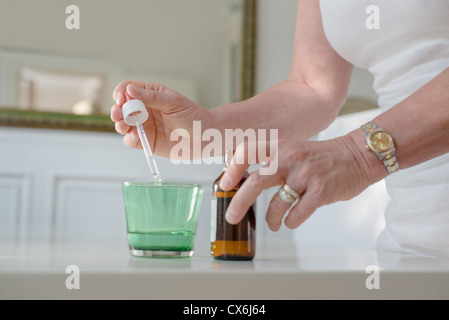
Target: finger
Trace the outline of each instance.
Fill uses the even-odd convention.
[[[283,190],[279,189],[273,197],[267,209],[266,221],[271,231],[278,231],[282,225],[282,221],[285,215],[294,203],[288,202],[283,200],[280,194]],[[298,187],[293,187],[300,184],[295,184],[289,179],[287,184],[294,191],[299,195],[301,194],[301,190],[304,188],[300,186]],[[285,184],[282,184],[283,188]]]
[[[126,91],[132,98],[141,100],[145,105],[150,108],[168,113],[174,110],[179,111],[186,106],[177,104],[179,96],[176,92],[169,89],[162,85],[158,84],[148,84],[143,87],[139,86],[134,83],[130,83],[126,88]]]
[[[314,197],[312,192],[306,191],[302,197],[290,211],[284,222],[287,227],[291,229],[297,228],[303,223],[315,212],[318,207],[317,200],[316,202],[316,197]]]
[[[270,160],[269,156],[265,156],[264,159],[259,159],[259,154],[263,153],[258,151],[269,148],[270,141],[248,141],[250,142],[243,143],[237,146],[234,156],[230,164],[221,180],[220,184],[220,188],[226,191],[230,190],[238,184],[242,178],[245,172],[251,164],[256,164],[261,161],[265,161]],[[277,161],[277,157],[275,160]]]
[[[127,85],[131,83],[131,81],[122,81],[117,85],[113,91],[113,92],[112,96],[117,105],[122,106],[125,102],[124,92],[125,92]]]
[[[247,152],[248,148],[247,143],[242,143],[244,144],[239,145],[236,150],[229,166],[226,170],[220,182],[220,188],[223,190],[228,191],[234,188],[241,180],[245,172],[249,167],[249,162],[244,160],[244,156]],[[237,161],[235,160],[243,158],[243,160]]]
[[[278,185],[282,183],[280,178],[276,176],[272,175],[261,175],[258,169],[252,173],[240,187],[235,195],[232,200],[227,210],[226,215],[226,219],[228,223],[232,224],[236,224],[240,222],[246,214],[250,207],[256,202],[257,198],[263,190],[267,189],[275,185]]]
[[[116,123],[115,124],[115,130],[119,133],[123,135],[127,133],[130,130],[130,126],[123,121],[123,114],[121,108],[121,107],[116,104],[114,104],[111,109],[111,120]]]
[[[124,135],[128,133],[130,131],[131,127],[128,125],[122,120],[121,120],[115,123],[115,129],[117,133]]]
[[[249,166],[249,164],[240,164],[238,165],[232,162],[231,163],[231,164],[226,170],[221,180],[220,181],[220,187],[222,190],[227,191],[231,190],[236,187],[239,182],[240,182]]]
[[[288,171],[283,174],[287,177],[285,183],[282,184],[282,189],[279,189],[273,197],[267,209],[266,220],[269,227],[272,231],[278,231],[282,225],[282,221],[285,215],[292,206],[297,199],[302,197],[300,195],[306,190],[305,179],[301,178],[301,174],[299,173],[293,174],[293,172],[297,172],[298,168],[295,168],[293,171],[291,167],[287,169],[285,168],[281,169],[282,172],[286,170]],[[286,194],[290,194],[295,191],[296,195],[292,195],[291,201],[288,201],[282,197],[281,198],[281,193]],[[287,185],[292,191],[285,189]]]
[[[117,122],[123,119],[123,115],[122,110],[120,106],[116,104],[115,104],[111,107],[110,116],[110,117],[113,122]]]
[[[142,146],[137,131],[135,127],[131,127],[129,131],[124,135],[123,141],[126,146],[137,149],[142,149]]]
[[[118,84],[113,91],[112,96],[114,100],[120,106],[122,106],[126,101],[124,94],[127,89],[128,85],[133,84],[138,87],[141,88],[146,88],[151,89],[153,86],[153,84],[144,82],[135,81],[131,81],[127,80],[128,81],[123,81]],[[154,89],[157,90],[158,84],[154,84]],[[131,96],[135,99],[137,97]]]
[[[291,206],[291,203],[287,203],[282,200],[277,191],[271,200],[268,207],[266,217],[265,219],[270,230],[274,231],[278,231],[282,224],[282,220],[284,216]]]

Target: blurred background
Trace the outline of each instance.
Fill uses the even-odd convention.
[[[131,180],[147,180],[151,177],[142,151],[129,149],[123,145],[121,136],[115,133],[109,117],[113,89],[122,79],[162,83],[178,91],[207,108],[242,99],[268,88],[287,76],[291,62],[296,20],[296,0],[188,0],[76,1],[80,11],[80,29],[66,29],[66,21],[72,14],[65,12],[71,1],[0,1],[0,239],[56,242],[99,241],[118,243],[126,249],[126,230],[120,182]],[[288,230],[284,227],[276,234],[268,230],[264,223],[265,208],[276,190],[267,190],[258,201],[258,233],[260,245],[276,246],[288,239],[292,246],[313,245],[347,246],[359,248],[374,248],[377,235],[384,228],[383,212],[388,199],[382,182],[371,187],[355,199],[321,208],[298,230]],[[370,74],[356,68],[353,73],[348,102],[338,120],[316,138],[325,139],[344,134],[374,117],[378,112]],[[158,159],[162,178],[167,181],[200,183],[206,186],[198,232],[196,254],[208,256],[211,186],[222,169],[222,165],[174,165],[168,159]]]

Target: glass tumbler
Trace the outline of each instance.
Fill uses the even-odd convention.
[[[203,193],[203,186],[195,184],[186,184],[143,182],[124,182],[122,186],[126,216],[128,242],[131,255],[143,257],[190,257],[193,253],[196,232]]]

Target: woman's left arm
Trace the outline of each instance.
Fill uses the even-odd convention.
[[[302,224],[316,209],[324,205],[343,200],[348,200],[356,196],[370,185],[386,177],[388,172],[385,166],[375,153],[367,150],[365,132],[361,129],[357,129],[344,136],[325,141],[310,141],[284,140],[276,141],[276,151],[270,155],[271,165],[275,164],[278,170],[272,175],[261,175],[259,170],[254,171],[240,188],[229,206],[226,216],[229,223],[238,223],[263,190],[278,185],[287,184],[302,196],[292,209],[289,204],[284,203],[276,193],[267,210],[266,220],[271,230],[275,231],[279,229],[285,214],[291,209],[284,222],[288,228],[295,228]],[[392,108],[373,119],[373,123],[382,128],[394,138],[397,160],[401,169],[408,168],[449,152],[449,67],[419,90]],[[222,188],[226,190],[237,184],[250,163],[257,163],[258,159],[246,159],[244,155],[257,154],[255,144],[238,147],[234,158],[245,159],[243,163],[237,164],[233,161],[222,180]]]
[[[374,119],[373,123],[382,128],[394,138],[396,151],[396,157],[401,169],[408,168],[449,152],[449,68],[447,68],[427,84],[406,99]],[[347,135],[358,145],[362,147],[366,144],[365,136],[362,130],[357,130]],[[371,153],[374,161],[377,157]]]

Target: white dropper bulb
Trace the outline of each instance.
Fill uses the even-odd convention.
[[[153,156],[150,145],[147,138],[145,131],[142,124],[148,119],[149,115],[143,102],[139,100],[130,98],[126,91],[125,94],[126,102],[122,107],[122,111],[125,123],[131,126],[136,126],[139,137],[152,175],[156,182],[157,183],[161,183],[161,180],[156,162]]]

